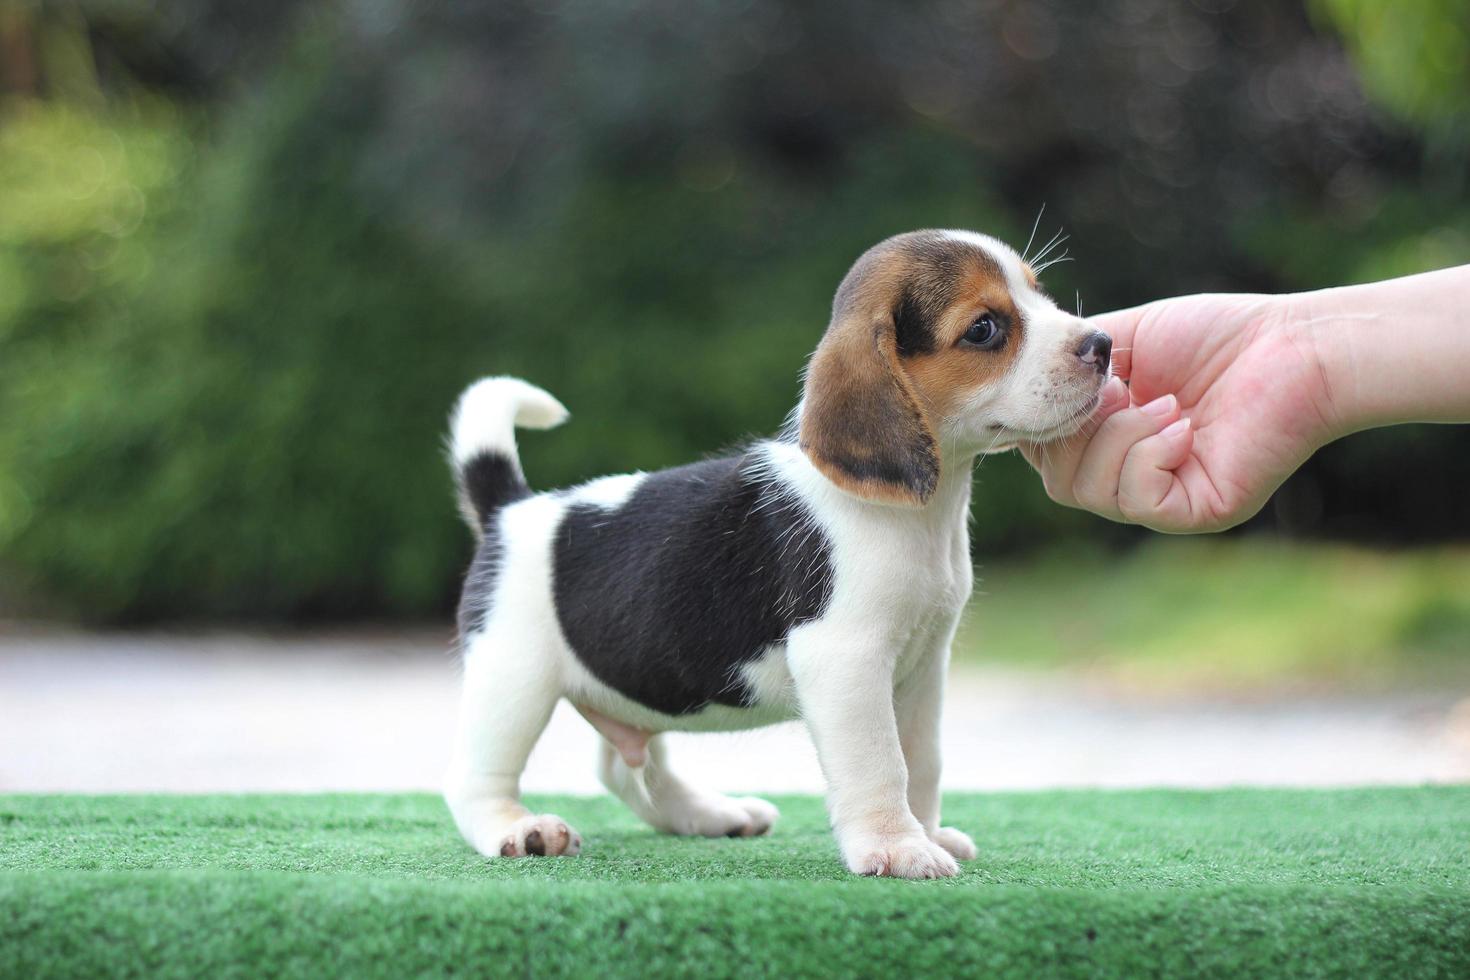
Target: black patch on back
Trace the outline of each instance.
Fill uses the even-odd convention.
[[[530,496],[530,490],[514,462],[503,453],[485,452],[473,457],[457,471],[460,491],[470,503],[484,533],[466,576],[457,613],[460,636],[464,637],[481,627],[495,586],[504,551],[497,520],[503,507]]]
[[[706,461],[650,474],[620,508],[610,510],[591,504],[574,504],[563,517],[553,542],[554,598],[560,625],[576,656],[599,680],[633,700],[669,715],[693,713],[710,703],[747,707],[751,702],[737,668],[759,657],[768,645],[783,641],[793,627],[822,615],[833,591],[830,545],[802,504],[777,496],[769,481],[751,476],[749,455]]]

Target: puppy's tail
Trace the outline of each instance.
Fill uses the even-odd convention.
[[[482,537],[486,526],[502,507],[531,495],[517,454],[514,427],[549,429],[562,423],[569,414],[563,405],[549,393],[520,379],[509,377],[488,377],[475,382],[461,395],[451,417],[449,444],[461,511],[477,538]]]

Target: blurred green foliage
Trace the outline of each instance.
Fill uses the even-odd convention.
[[[1470,141],[1466,128],[1470,121],[1470,7],[1459,0],[1313,0],[1339,30],[1370,87],[1384,103],[1413,120],[1454,135],[1462,148]]]
[[[137,504],[139,469],[128,460],[148,420],[141,405],[166,403],[170,392],[162,386],[141,386],[123,364],[139,355],[127,335],[133,307],[157,275],[153,238],[171,207],[170,195],[189,159],[190,143],[181,130],[178,115],[159,105],[122,112],[105,120],[64,103],[11,105],[0,134],[0,349],[0,497],[0,550],[9,564],[81,596],[110,581],[125,581],[145,572],[138,564],[151,529],[113,520],[117,509]]]
[[[1003,662],[1034,667],[1072,666],[1095,672],[1099,679],[1145,692],[1370,689],[1470,681],[1470,550],[1457,546],[1390,553],[1353,546],[1212,537],[1153,540],[1139,547],[1124,564],[1097,549],[1076,546],[977,570],[978,589],[955,647],[955,657],[972,662]],[[1066,595],[1067,615],[1056,616],[1057,595]]]
[[[1466,204],[1451,179],[1453,154],[1426,155],[1427,115],[1390,124],[1362,97],[1339,46],[1280,5],[1068,4],[828,8],[769,3],[684,9],[649,1],[628,6],[339,4],[97,3],[0,9],[0,592],[91,619],[425,615],[450,603],[469,543],[454,514],[439,439],[454,395],[481,373],[518,373],[558,394],[574,413],[567,428],[522,440],[527,472],[536,487],[682,462],[778,426],[797,397],[801,364],[824,326],[832,289],[852,259],[876,239],[917,226],[973,226],[1022,243],[1041,202],[1073,231],[1076,263],[1048,276],[1059,298],[1080,289],[1089,309],[1196,289],[1296,289],[1470,260]],[[1051,505],[1021,461],[1007,456],[983,462],[975,534],[985,554],[1014,552],[1077,536],[1129,538],[1130,532]],[[1359,477],[1440,458],[1456,435],[1386,445],[1359,442],[1287,486],[1285,527],[1342,534],[1340,488],[1380,493],[1357,503],[1391,516],[1403,490]],[[1427,521],[1451,506],[1444,495],[1413,503]],[[1386,536],[1426,531],[1391,523]]]

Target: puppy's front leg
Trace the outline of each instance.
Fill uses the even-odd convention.
[[[940,826],[940,779],[941,771],[940,726],[945,682],[949,660],[949,635],[941,646],[928,654],[898,689],[895,699],[899,736],[909,775],[908,798],[911,810],[930,838],[956,858],[962,860],[973,859],[977,853],[974,843],[968,835],[954,828]]]
[[[908,776],[895,715],[891,648],[868,637],[814,630],[790,639],[788,657],[803,717],[811,731],[828,785],[828,804],[833,827],[847,868],[859,874],[915,878],[949,877],[959,872],[953,856],[931,840],[907,803]]]

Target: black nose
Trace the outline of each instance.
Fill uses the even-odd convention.
[[[1109,368],[1112,345],[1111,337],[1105,333],[1095,331],[1084,337],[1075,351],[1078,358],[1085,364],[1091,365],[1098,374],[1105,374]]]

